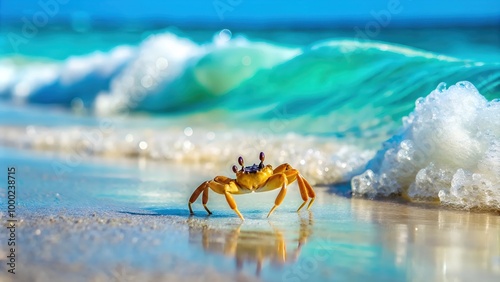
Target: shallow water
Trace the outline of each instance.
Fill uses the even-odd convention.
[[[291,186],[284,202],[270,218],[266,219],[267,210],[272,206],[276,192],[236,196],[237,203],[246,220],[242,223],[219,195],[211,193],[208,205],[214,214],[208,217],[199,202],[194,204],[195,216],[189,216],[187,201],[190,194],[199,183],[213,176],[212,172],[200,170],[188,165],[169,165],[147,160],[117,162],[96,158],[77,164],[72,172],[55,178],[52,166],[57,159],[50,155],[2,149],[5,163],[16,167],[18,212],[19,280],[64,281],[69,278],[98,281],[132,281],[139,277],[145,281],[161,279],[183,279],[187,281],[206,281],[210,280],[233,281],[308,281],[319,279],[337,281],[370,279],[376,281],[427,280],[442,281],[479,279],[483,281],[495,281],[500,274],[500,217],[493,213],[474,213],[445,209],[435,205],[422,205],[352,198],[344,186],[316,187],[317,199],[310,211],[294,212],[301,202],[296,184]]]

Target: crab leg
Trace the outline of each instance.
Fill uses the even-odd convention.
[[[229,184],[232,180],[233,182],[233,179],[223,176],[216,176],[214,179],[215,182],[222,184]]]
[[[298,209],[297,212],[304,206],[308,199],[308,196],[307,189],[304,183],[305,180],[300,176],[298,170],[294,169],[289,165],[287,164],[283,164],[275,169],[275,170],[282,171],[286,174],[288,180],[288,184],[292,183],[293,181],[297,180],[300,194],[304,202],[303,203]]]
[[[283,173],[279,173],[271,176],[263,187],[258,189],[256,192],[260,192],[269,191],[277,189],[281,187],[281,189],[275,201],[275,204],[268,214],[267,218],[268,217],[272,214],[277,207],[282,203],[286,195],[288,182],[287,174]]]
[[[225,190],[224,194],[229,205],[242,220],[244,220],[244,218],[240,212],[239,211],[237,207],[237,205],[234,199],[230,193],[226,191]]]
[[[297,210],[298,213],[308,201],[308,196],[306,186],[305,186],[303,178],[299,176],[297,179],[298,184],[300,193],[302,198],[304,202],[301,204]]]
[[[308,195],[311,200],[308,205],[307,209],[309,210],[315,199],[315,193],[311,186],[306,179],[305,179],[300,175],[298,175],[298,179],[302,180],[305,185],[306,190]]]
[[[268,214],[268,218],[274,211],[283,201],[285,197],[287,190],[288,180],[285,173],[280,175],[281,177],[282,187],[275,201],[275,204]]]
[[[212,213],[208,208],[206,205],[208,202],[208,196],[209,188],[207,184],[207,187],[204,188],[202,198],[202,203],[205,209],[208,213],[210,216]]]
[[[194,214],[194,213],[191,206],[197,199],[202,192],[209,186],[209,181],[205,181],[194,191],[189,200],[188,205],[190,212],[190,214]],[[208,193],[207,195],[207,202],[208,200]],[[207,210],[208,212],[208,209]]]
[[[297,178],[299,174],[299,171],[295,169],[290,165],[288,163],[284,163],[286,164],[283,164],[274,169],[273,172],[274,174],[285,173],[287,177],[288,183],[289,184],[293,183]]]
[[[237,205],[234,199],[230,193],[230,191],[235,191],[233,190],[237,189],[234,185],[231,187],[232,182],[227,183],[221,183],[217,182],[218,178],[217,176],[215,181],[210,181],[208,184],[211,189],[215,192],[220,194],[224,194],[226,198],[226,200],[233,211],[243,220],[244,220],[244,218],[239,211],[237,207]]]
[[[288,182],[290,183],[297,179],[299,189],[301,196],[304,201],[298,209],[297,212],[299,212],[307,202],[308,198],[312,198],[308,205],[307,209],[311,209],[310,208],[315,199],[315,193],[310,184],[299,174],[297,170],[287,163],[284,163],[274,169],[273,173],[279,173],[283,172],[287,173]],[[296,173],[291,178],[288,174],[289,171],[295,171]]]
[[[286,163],[285,163],[283,164],[282,164],[275,168],[273,171],[274,174],[281,173],[282,173],[293,168],[292,167],[290,164]]]

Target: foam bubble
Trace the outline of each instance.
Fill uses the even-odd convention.
[[[227,29],[224,29],[219,32],[219,39],[224,42],[229,41],[231,39],[232,35],[231,31]]]
[[[446,89],[443,83],[426,97],[418,99],[414,111],[403,120],[403,127],[400,132],[384,143],[383,147],[368,164],[364,173],[352,179],[353,193],[372,197],[379,195],[402,194],[412,200],[438,200],[442,203],[467,208],[480,208],[500,210],[500,100],[487,101],[470,82],[460,82]]]

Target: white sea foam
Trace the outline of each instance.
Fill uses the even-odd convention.
[[[14,62],[14,60],[8,59],[0,60],[0,96],[11,96],[14,101],[18,103],[22,103],[39,88],[45,85],[52,83],[57,78],[58,68],[56,64],[52,63],[35,63],[28,65],[23,64],[19,65]]]
[[[125,46],[119,46],[106,53],[98,51],[92,53],[84,56],[77,56],[71,57],[61,63],[56,61],[46,62],[37,62],[26,64],[19,64],[7,59],[1,61],[0,73],[3,77],[0,80],[0,96],[11,96],[13,100],[19,103],[26,103],[32,101],[37,102],[60,103],[69,103],[73,98],[77,97],[81,100],[92,100],[95,95],[95,88],[105,87],[106,81],[116,74],[123,65],[133,55],[133,48]]]
[[[460,82],[446,89],[445,85],[441,84],[425,98],[419,98],[412,113],[403,119],[403,127],[400,132],[384,143],[383,147],[368,164],[364,173],[352,179],[353,192],[371,197],[378,195],[402,194],[412,200],[440,200],[441,203],[466,208],[479,208],[500,210],[500,100],[487,101],[470,82]]]
[[[287,162],[297,168],[313,184],[329,184],[347,181],[355,173],[359,173],[360,169],[373,155],[372,151],[363,150],[357,147],[318,138],[306,137],[297,134],[275,135],[266,135],[256,132],[237,130],[211,131],[200,128],[137,129],[117,128],[108,131],[95,127],[45,127],[32,125],[25,127],[1,127],[0,145],[35,150],[54,152],[61,155],[59,163],[72,166],[74,161],[95,156],[115,158],[139,158],[190,164],[198,164],[224,172],[230,172],[230,167],[236,163],[238,155],[244,156],[248,165],[258,161],[258,152],[265,151],[267,162],[275,166]]]
[[[105,114],[131,108],[131,103],[137,104],[138,101],[143,100],[145,95],[150,95],[155,94],[155,90],[160,89],[182,74],[189,59],[200,56],[203,51],[203,49],[190,40],[177,37],[173,34],[168,33],[166,34],[153,35],[149,37],[137,47],[136,54],[129,61],[122,72],[112,79],[109,90],[100,92],[94,105],[95,109],[98,114]]]
[[[99,95],[94,106],[97,113],[103,115],[136,108],[156,111],[175,107],[179,108],[195,100],[202,100],[212,96],[222,95],[233,89],[262,69],[270,68],[298,54],[301,50],[287,48],[259,42],[252,42],[242,37],[229,40],[223,40],[217,35],[212,42],[200,45],[171,33],[166,33],[151,36],[141,43],[135,55],[120,74],[113,78],[109,91],[102,91]]]

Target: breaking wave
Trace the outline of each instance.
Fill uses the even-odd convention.
[[[111,115],[123,112],[138,112],[160,114],[190,114],[197,112],[218,111],[211,118],[225,121],[270,120],[276,116],[276,109],[287,113],[287,129],[294,132],[358,137],[384,134],[395,129],[394,123],[410,112],[416,99],[434,88],[438,81],[455,82],[466,78],[491,97],[499,96],[499,64],[466,61],[389,43],[334,39],[305,46],[282,46],[269,42],[256,42],[241,36],[230,40],[217,34],[213,41],[201,44],[171,33],[165,33],[150,36],[137,46],[119,46],[108,52],[95,52],[85,56],[71,57],[61,62],[35,62],[27,58],[3,58],[0,65],[0,97],[17,103],[54,104],[78,110],[85,109],[100,115]]]

